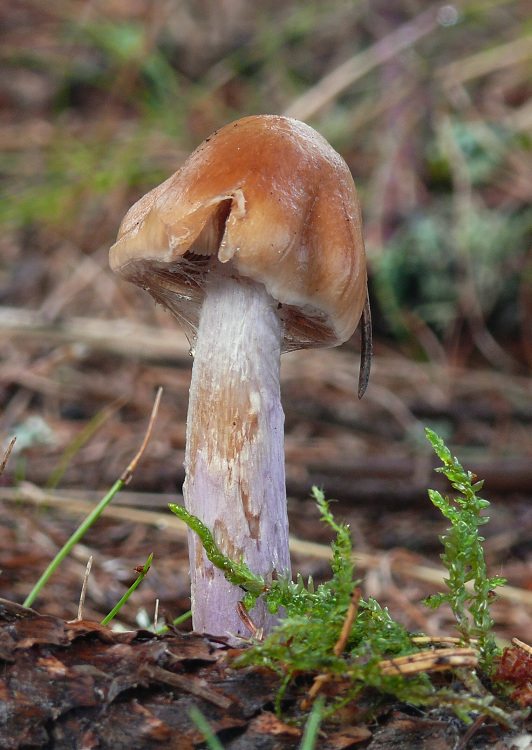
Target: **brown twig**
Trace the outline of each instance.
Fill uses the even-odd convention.
[[[350,601],[343,624],[341,631],[333,650],[334,655],[339,658],[344,651],[354,620],[356,616],[361,596],[361,590],[356,587],[351,594]],[[332,679],[331,673],[326,672],[316,676],[311,687],[308,692],[306,697],[301,701],[301,710],[308,710],[312,705],[315,699],[325,684]]]
[[[451,88],[467,81],[487,75],[503,68],[521,63],[532,57],[532,37],[530,34],[473,54],[445,65],[437,71],[437,76],[442,80],[444,87]]]
[[[159,387],[155,399],[147,430],[143,441],[139,450],[120,477],[120,480],[127,484],[130,480],[140,459],[145,451],[149,442],[157,415],[163,390],[162,387]]]
[[[469,741],[487,719],[487,717],[484,713],[484,715],[478,716],[460,740],[458,745],[456,746],[456,750],[464,750],[466,747]]]
[[[82,616],[88,582],[92,566],[93,560],[93,556],[91,555],[88,560],[86,568],[82,587],[78,607],[77,620],[82,620]]]
[[[224,710],[228,710],[233,705],[233,701],[229,698],[206,686],[203,681],[190,675],[185,676],[171,672],[157,666],[145,664],[140,669],[141,675],[151,681],[170,685],[183,691],[201,698]]]
[[[38,311],[0,306],[0,339],[15,337],[18,343],[24,340],[36,340],[53,344],[73,344],[82,350],[83,345],[95,350],[110,352],[128,357],[188,363],[190,346],[184,334],[178,328],[152,328],[122,320],[106,320],[74,317],[66,318],[52,322]]]
[[[4,455],[4,457],[0,466],[0,477],[1,477],[5,469],[8,460],[12,450],[16,441],[16,437],[13,437]]]
[[[336,657],[340,657],[344,650],[357,612],[362,593],[360,589],[356,587],[351,594],[350,598],[350,602],[344,621],[340,635],[334,647],[333,651]]]
[[[512,637],[512,644],[528,654],[528,655],[532,656],[532,647],[526,643],[514,637],[513,639]]]
[[[237,612],[242,621],[251,633],[254,640],[263,641],[263,629],[258,627],[253,621],[250,616],[242,601],[237,603]]]
[[[416,636],[411,638],[412,642],[420,644],[422,643],[441,644],[445,644],[456,645],[460,643],[461,639],[457,637],[445,636]],[[471,639],[467,641],[474,645],[478,644],[478,639]]]
[[[159,598],[156,598],[155,603],[154,617],[153,624],[153,629],[156,634],[157,632],[158,625],[159,603]]]
[[[401,657],[383,659],[377,664],[382,674],[387,676],[419,674],[429,672],[439,672],[462,667],[475,668],[478,662],[478,652],[475,648],[461,647],[451,647],[419,652]]]
[[[0,488],[0,500],[13,503],[28,502],[38,505],[45,505],[58,508],[77,515],[86,515],[94,508],[94,503],[57,491],[52,493],[44,492],[31,483],[23,482],[16,488]],[[107,506],[104,512],[106,517],[159,527],[163,525],[172,531],[176,538],[186,541],[188,533],[188,526],[174,515],[163,512],[156,512],[140,509],[133,504],[119,507]],[[425,582],[438,588],[443,587],[446,573],[441,567],[433,567],[399,560],[394,563],[394,571],[403,577]],[[317,560],[330,560],[332,555],[330,546],[303,540],[290,536],[290,549],[291,553]],[[532,607],[532,591],[507,584],[496,592],[500,600],[513,602],[521,606]],[[354,554],[357,564],[357,569],[364,570],[378,568],[382,565],[382,556],[376,553],[372,554],[358,551]],[[175,502],[177,496],[172,496],[169,501]],[[136,494],[143,493],[130,493],[133,498]],[[469,583],[466,588],[471,588]]]

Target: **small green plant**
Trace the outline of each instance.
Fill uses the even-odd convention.
[[[322,719],[325,700],[323,696],[319,696],[313,706],[306,723],[302,740],[300,747],[300,750],[312,750],[315,748]]]
[[[429,497],[433,503],[453,525],[440,538],[445,550],[441,558],[450,575],[445,580],[449,592],[430,596],[424,602],[434,610],[448,601],[457,621],[457,628],[464,643],[476,639],[480,655],[479,665],[488,676],[493,672],[493,660],[498,651],[492,631],[493,623],[490,613],[490,606],[496,598],[493,593],[495,588],[505,584],[505,579],[498,576],[488,577],[482,544],[484,538],[479,535],[478,528],[488,522],[490,518],[480,515],[489,505],[488,501],[479,497],[477,493],[482,489],[483,481],[475,481],[476,477],[470,471],[466,471],[452,455],[439,436],[427,427],[426,434],[443,465],[435,470],[446,476],[459,494],[453,501],[434,490],[429,490]]]
[[[42,589],[63,560],[68,556],[72,549],[83,537],[100,516],[109,503],[110,503],[117,493],[128,481],[129,474],[125,471],[124,474],[116,481],[112,487],[83,521],[65,543],[46,568],[24,601],[24,606],[29,607],[33,604]]]
[[[316,587],[310,577],[306,585],[300,575],[293,581],[283,578],[269,582],[251,572],[243,560],[233,561],[219,551],[210,532],[203,523],[180,506],[170,505],[171,509],[199,535],[210,560],[225,573],[229,580],[243,589],[243,604],[250,610],[261,595],[272,613],[283,607],[286,616],[264,640],[255,642],[238,657],[237,664],[266,666],[276,671],[282,678],[275,709],[280,713],[282,699],[288,686],[299,674],[318,675],[325,681],[335,680],[336,696],[323,711],[323,719],[367,688],[374,688],[377,695],[390,695],[417,705],[449,706],[466,722],[473,711],[487,714],[510,726],[513,719],[495,704],[495,696],[483,689],[469,667],[469,679],[458,669],[453,687],[439,685],[424,671],[404,673],[385,669],[383,665],[396,664],[399,657],[413,657],[424,648],[402,625],[394,621],[388,611],[371,598],[366,601],[353,596],[358,583],[354,580],[355,564],[349,527],[336,521],[322,492],[313,487],[313,496],[319,508],[322,521],[336,534],[332,542],[332,578]],[[497,650],[491,630],[493,624],[489,613],[493,588],[504,583],[500,577],[487,578],[479,528],[486,520],[479,515],[488,504],[476,495],[482,485],[454,459],[439,437],[428,429],[427,435],[444,465],[441,469],[463,497],[452,503],[435,492],[430,492],[431,499],[453,523],[452,529],[442,539],[445,549],[443,559],[449,571],[448,593],[430,597],[428,603],[434,607],[449,602],[457,619],[464,643],[469,644],[474,638],[479,647],[481,668],[490,675]],[[470,580],[473,584],[473,592],[465,587]]]
[[[83,537],[100,516],[119,491],[128,484],[148,444],[156,417],[163,389],[159,387],[155,400],[147,431],[142,444],[138,452],[125,470],[106,494],[78,527],[49,564],[26,598],[23,604],[27,607],[31,606],[49,579],[61,563],[68,555],[72,549]],[[122,599],[117,607],[104,619],[104,625],[112,618],[144,578],[151,562],[151,555],[142,572],[131,588]],[[60,474],[52,475],[54,487],[60,477]],[[61,462],[60,471],[64,471]],[[13,447],[13,440],[8,451]],[[7,461],[8,454],[3,462]],[[95,423],[96,428],[99,422]]]
[[[288,617],[307,617],[311,611],[316,617],[341,625],[355,584],[353,580],[355,562],[352,556],[352,546],[348,526],[337,523],[329,509],[330,501],[326,500],[323,493],[318,488],[313,488],[313,495],[321,514],[321,520],[328,525],[336,534],[336,539],[332,543],[332,566],[333,576],[330,581],[315,587],[310,576],[306,587],[300,574],[295,582],[283,577],[267,583],[263,577],[252,573],[246,563],[241,560],[234,561],[222,554],[217,547],[211,533],[201,521],[190,513],[181,505],[169,504],[170,509],[200,537],[207,556],[214,565],[224,572],[227,580],[243,589],[243,605],[249,610],[253,608],[259,596],[263,596],[269,610],[273,614],[277,613],[280,607],[284,608]]]
[[[111,620],[115,617],[122,607],[128,600],[132,594],[148,574],[153,558],[153,553],[151,553],[142,569],[138,573],[138,577],[115,606],[102,621],[102,625],[108,625]]]
[[[192,707],[189,712],[189,716],[199,730],[203,734],[207,746],[209,750],[224,750],[223,746],[209,724],[206,718],[197,707]]]
[[[299,750],[314,750],[317,742],[323,711],[325,701],[323,696],[319,696],[314,704],[307,720]],[[223,745],[213,731],[206,718],[197,707],[192,707],[189,712],[189,716],[204,737],[208,750],[224,750]]]

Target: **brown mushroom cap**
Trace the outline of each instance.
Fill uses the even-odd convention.
[[[203,293],[204,277],[217,261],[224,263],[231,261],[234,271],[264,285],[271,296],[280,303],[285,326],[284,350],[337,345],[349,339],[359,322],[366,296],[366,269],[360,209],[353,180],[345,162],[320,134],[302,122],[281,116],[265,115],[248,117],[223,127],[202,143],[175,174],[136,203],[125,216],[110,255],[111,268],[126,279],[148,290],[155,299],[168,307],[181,322],[190,337],[197,328]]]

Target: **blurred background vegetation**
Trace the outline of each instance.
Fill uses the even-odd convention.
[[[375,358],[369,388],[362,402],[357,400],[358,338],[336,349],[286,354],[281,370],[290,525],[296,537],[330,542],[307,499],[313,483],[340,500],[341,517],[351,524],[357,552],[387,549],[395,558],[371,558],[364,592],[394,606],[413,629],[448,634],[451,624],[406,608],[434,590],[408,573],[399,587],[376,569],[399,571],[398,559],[438,560],[445,523],[428,508],[427,487],[437,486],[432,453],[422,430],[426,424],[441,434],[464,465],[485,478],[490,510],[488,565],[530,594],[532,581],[532,0],[464,0],[452,3],[411,0],[5,0],[0,3],[0,441],[17,434],[17,444],[0,482],[0,595],[20,601],[80,519],[120,475],[140,446],[157,386],[165,390],[153,436],[131,484],[59,572],[37,605],[54,614],[75,613],[87,557],[96,555],[88,590],[87,617],[102,618],[117,601],[138,565],[157,549],[148,584],[138,593],[149,612],[156,596],[175,614],[187,610],[189,585],[186,538],[168,526],[167,501],[177,501],[184,474],[185,424],[191,363],[187,343],[175,322],[142,291],[111,274],[107,254],[126,210],[143,194],[174,172],[204,137],[231,120],[255,113],[284,113],[306,121],[323,134],[349,163],[362,201],[375,332]],[[531,603],[500,604],[496,626],[527,640]],[[302,556],[294,568],[318,576],[324,571]],[[123,620],[134,623],[137,604],[131,604]]]
[[[352,170],[362,203],[377,338],[393,339],[410,357],[466,364],[487,363],[505,371],[522,372],[532,365],[532,6],[530,0],[471,0],[449,4],[410,0],[175,0],[7,0],[0,9],[0,304],[39,308],[56,285],[69,282],[77,292],[61,304],[63,315],[76,309],[82,299],[84,313],[112,317],[113,298],[108,283],[99,294],[88,294],[79,276],[92,276],[105,267],[105,255],[124,213],[137,198],[177,169],[189,152],[216,128],[241,116],[263,112],[288,114],[313,124],[343,155]]]

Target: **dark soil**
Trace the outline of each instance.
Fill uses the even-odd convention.
[[[185,749],[203,746],[204,735],[190,713],[198,710],[227,750],[275,750],[299,748],[303,734],[301,713],[297,705],[311,683],[303,677],[283,697],[283,721],[273,713],[274,700],[281,678],[268,670],[232,667],[239,652],[224,645],[222,640],[171,630],[163,636],[142,629],[119,634],[86,619],[69,622],[0,600],[0,659],[2,663],[0,743],[4,750],[94,748],[114,750]],[[385,701],[369,720],[367,698],[362,693],[334,718],[322,725],[316,747],[328,750],[357,747],[379,750],[416,748],[445,750],[459,747],[508,749],[525,729],[509,733],[485,719],[468,727],[444,710],[425,711]]]
[[[259,111],[288,111],[295,101],[294,85],[310,89],[354,54],[378,44],[375,68],[303,117],[334,134],[361,188],[376,333],[374,365],[364,400],[357,400],[358,338],[335,350],[299,352],[283,356],[282,393],[286,417],[286,469],[294,571],[322,580],[329,576],[328,535],[309,496],[314,483],[338,501],[334,514],[351,525],[364,597],[373,596],[411,630],[435,636],[455,635],[450,611],[429,611],[420,600],[443,587],[439,542],[447,524],[428,501],[428,486],[448,492],[422,428],[438,431],[464,466],[486,480],[482,495],[490,501],[490,523],[483,528],[488,572],[509,579],[491,610],[500,644],[532,639],[532,304],[530,234],[510,234],[530,222],[530,75],[520,38],[529,16],[529,1],[489,3],[453,25],[440,16],[440,4],[426,10],[413,3],[327,4],[331,16],[321,16],[320,4],[264,1],[260,12],[244,0],[180,4],[182,24],[176,24],[172,3],[137,1],[39,3],[11,0],[0,6],[0,440],[3,451],[13,436],[18,438],[0,483],[0,749],[200,747],[203,739],[187,713],[192,704],[200,709],[227,748],[296,748],[301,744],[301,701],[313,677],[306,674],[287,696],[282,721],[272,711],[279,678],[266,672],[233,670],[232,651],[217,641],[179,631],[156,637],[151,631],[157,602],[160,619],[181,616],[190,606],[186,534],[166,505],[180,500],[190,368],[189,344],[172,319],[145,294],[114,277],[108,269],[108,251],[125,211],[137,198],[175,170],[194,146],[225,121]],[[485,300],[463,267],[450,267],[456,285],[455,308],[435,331],[421,317],[424,287],[434,286],[434,277],[406,277],[411,269],[395,268],[405,295],[401,321],[391,324],[375,273],[397,236],[419,213],[457,238],[463,229],[462,200],[508,217],[507,258],[485,260],[485,275],[500,280],[501,296]],[[516,736],[485,720],[468,729],[452,715],[383,702],[380,713],[368,720],[364,703],[354,703],[320,734],[319,748],[422,748],[433,749],[510,748]],[[36,580],[79,523],[126,468],[142,442],[157,387],[165,388],[153,436],[132,480],[54,574],[29,611],[20,608]],[[462,124],[461,136],[481,132],[479,143],[465,141],[463,158],[484,172],[469,185],[459,163],[438,162],[433,153],[442,119]],[[98,624],[125,592],[153,551],[151,572],[107,629]],[[87,560],[93,558],[81,623],[76,620]],[[411,48],[398,45],[394,33],[407,25]],[[498,138],[495,157],[484,153],[486,133]],[[489,65],[479,74],[477,54],[489,49]],[[278,46],[264,32],[268,27],[285,36]]]

